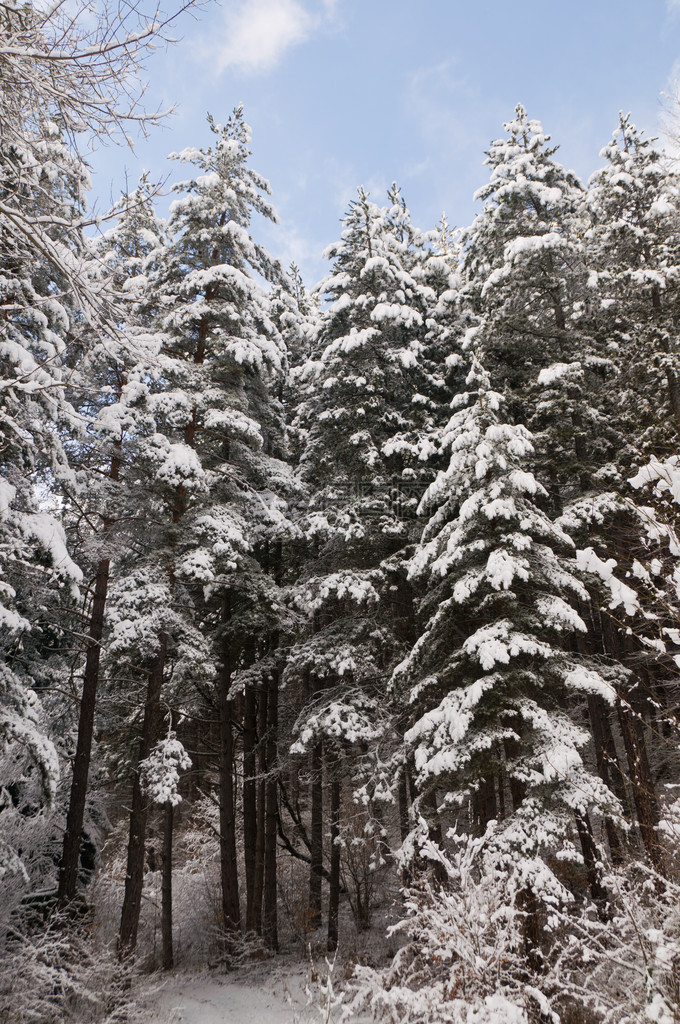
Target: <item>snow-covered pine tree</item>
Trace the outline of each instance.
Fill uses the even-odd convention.
[[[555,149],[538,121],[528,119],[525,108],[518,104],[514,118],[504,126],[508,137],[494,141],[487,154],[491,180],[475,194],[486,205],[462,237],[463,305],[482,320],[487,368],[495,387],[508,389],[509,416],[528,425],[535,436],[539,463],[555,509],[590,486],[590,475],[607,461],[611,446],[601,409],[606,360],[591,335],[583,238],[586,228],[584,191],[577,179],[554,159]]]
[[[172,204],[169,224],[175,238],[153,257],[156,268],[150,276],[149,291],[162,315],[164,369],[147,401],[156,419],[156,431],[145,447],[157,481],[166,491],[167,540],[165,545],[170,607],[182,598],[187,615],[199,622],[206,647],[201,657],[203,668],[215,683],[203,694],[217,715],[223,920],[227,931],[240,925],[236,855],[233,719],[236,713],[232,688],[235,672],[264,653],[257,644],[268,644],[277,619],[276,588],[258,560],[259,547],[279,542],[288,530],[283,496],[290,476],[282,460],[282,414],[272,391],[285,362],[285,351],[269,312],[269,300],[260,280],[276,280],[280,270],[249,233],[253,211],[273,219],[268,183],[248,167],[250,131],[238,107],[224,127],[209,120],[215,144],[202,150],[192,148],[174,156],[202,172],[174,187],[181,196]],[[158,650],[164,664],[171,665],[172,630],[163,628],[165,647]]]
[[[322,321],[317,344],[317,360],[309,369],[316,372],[317,385],[312,402],[304,405],[300,415],[311,424],[306,451],[301,460],[303,474],[313,462],[317,480],[319,470],[328,466],[320,479],[338,479],[337,470],[348,483],[367,483],[376,493],[404,481],[405,494],[394,496],[394,502],[412,508],[415,504],[409,481],[428,480],[423,458],[434,423],[430,411],[420,399],[428,381],[419,363],[427,330],[426,318],[437,298],[423,271],[429,256],[423,237],[410,226],[408,212],[395,185],[389,196],[392,205],[381,210],[361,188],[343,223],[342,240],[326,249],[326,256],[334,261],[332,272],[318,287],[328,305]]]
[[[106,335],[83,322],[71,346],[70,359],[89,386],[75,393],[77,408],[89,428],[77,447],[77,484],[64,492],[67,521],[72,524],[82,562],[90,580],[85,611],[88,620],[77,735],[59,881],[59,900],[63,906],[75,897],[78,877],[79,853],[85,815],[107,597],[112,561],[129,569],[134,518],[143,518],[149,507],[146,483],[136,457],[138,441],[149,432],[150,417],[144,402],[150,380],[159,373],[158,359],[159,339],[152,331],[152,322],[143,291],[145,263],[151,251],[158,249],[165,237],[165,225],[154,215],[153,200],[157,190],[144,175],[135,191],[122,197],[110,215],[118,217],[116,225],[90,244],[89,279],[116,313],[116,330]]]
[[[488,375],[474,354],[468,380],[469,392],[458,397],[445,437],[451,462],[428,489],[422,504],[431,517],[411,566],[413,575],[426,577],[428,592],[423,604],[425,628],[409,655],[395,670],[392,684],[408,707],[411,724],[405,736],[415,762],[420,821],[427,820],[427,793],[437,792],[439,816],[450,824],[469,821],[483,834],[488,828],[499,868],[514,878],[516,891],[546,902],[570,898],[552,866],[554,856],[579,862],[572,838],[578,832],[594,895],[601,896],[588,817],[591,807],[614,813],[616,802],[607,787],[585,766],[581,751],[590,738],[570,714],[589,693],[614,701],[614,690],[588,660],[574,653],[571,636],[586,630],[575,604],[587,597],[569,562],[573,542],[549,520],[539,505],[546,494],[526,464],[533,455],[532,439],[525,427],[508,423],[503,397],[490,386]],[[416,821],[410,846],[417,852],[420,824]]]
[[[314,386],[312,368],[315,340],[319,332],[320,314],[318,296],[307,291],[297,266],[293,263],[283,281],[272,290],[272,317],[285,344],[288,370],[284,378],[282,396],[286,426],[286,434],[288,461],[297,466],[304,445],[308,426],[296,417],[298,409]]]
[[[426,279],[425,265],[431,256],[423,238],[411,225],[406,207],[395,186],[387,208],[380,209],[361,188],[345,219],[341,241],[326,250],[334,269],[319,289],[330,304],[322,315],[315,356],[300,373],[304,391],[296,423],[306,434],[299,470],[310,489],[310,503],[303,523],[307,547],[295,600],[308,619],[308,634],[293,648],[286,669],[286,680],[301,683],[303,706],[298,723],[297,752],[311,752],[312,812],[310,910],[313,921],[320,918],[322,834],[321,801],[321,773],[324,749],[330,778],[343,755],[365,753],[385,731],[383,679],[413,636],[413,602],[405,576],[403,548],[412,540],[415,508],[431,472],[423,459],[432,450],[431,435],[435,425],[432,374],[421,360],[437,295]],[[371,796],[382,787],[375,779],[366,791]],[[330,812],[337,825],[339,807],[334,804]],[[328,942],[333,946],[337,938],[331,925]],[[339,787],[332,785],[332,796],[339,801]]]
[[[50,257],[55,248],[65,260],[78,261],[83,243],[81,233],[65,230],[60,221],[67,225],[82,215],[88,178],[86,170],[64,142],[56,125],[46,119],[38,119],[16,139],[8,126],[0,143],[0,175],[3,197],[0,213],[0,253],[3,269],[0,285],[0,618],[0,638],[4,653],[0,670],[0,748],[5,755],[1,785],[5,794],[17,783],[16,804],[22,803],[21,791],[29,789],[28,806],[33,814],[43,799],[53,800],[59,773],[56,752],[46,733],[38,692],[67,669],[54,654],[65,647],[64,618],[77,595],[82,573],[71,557],[52,492],[55,486],[74,484],[74,476],[63,441],[66,434],[77,437],[83,428],[68,396],[67,337],[78,314],[58,265]],[[11,847],[13,803],[4,805],[0,856],[16,869],[18,862]],[[19,211],[33,222],[45,217],[44,246],[18,228],[13,217]],[[0,15],[0,20],[13,16],[9,8]],[[30,846],[25,835],[20,845]]]
[[[591,222],[585,194],[579,182],[560,166],[539,123],[528,119],[525,109],[518,105],[515,118],[505,126],[509,136],[492,144],[488,155],[491,181],[476,194],[485,201],[485,209],[463,236],[463,304],[469,311],[473,322],[465,344],[473,344],[475,336],[484,338],[486,366],[495,389],[505,391],[509,421],[525,423],[533,433],[535,451],[533,467],[549,495],[541,500],[554,516],[565,513],[560,525],[582,546],[604,533],[620,505],[611,488],[622,482],[617,460],[627,446],[615,416],[617,365],[588,271],[586,237]],[[601,777],[623,794],[616,767],[614,725],[611,708],[594,694],[589,703]],[[602,629],[595,613],[594,627],[583,642],[591,655],[619,655],[603,646]],[[590,610],[584,605],[579,612],[593,624]],[[609,828],[612,851],[616,844],[615,831]]]
[[[9,2],[0,11],[0,183],[0,255],[4,272],[0,286],[0,370],[3,380],[0,424],[3,465],[0,469],[2,553],[11,564],[2,587],[3,626],[12,632],[4,648],[12,653],[3,664],[6,735],[21,732],[26,751],[34,749],[49,793],[54,790],[55,752],[35,728],[39,712],[30,689],[34,671],[49,671],[43,650],[20,686],[21,664],[26,665],[38,608],[45,614],[48,602],[37,599],[46,575],[63,585],[62,596],[81,575],[67,553],[58,516],[48,513],[44,491],[38,509],[36,488],[74,483],[62,445],[65,432],[77,435],[82,425],[66,399],[64,385],[83,384],[66,361],[66,340],[78,315],[94,318],[104,333],[111,332],[110,311],[85,273],[83,229],[86,219],[84,196],[90,178],[77,146],[85,133],[90,141],[157,122],[159,115],[145,114],[133,84],[142,67],[144,54],[172,17],[146,19],[140,9],[116,10],[104,3],[94,12],[85,6],[39,5]],[[62,628],[62,612],[52,608],[49,629],[42,625],[42,644]]]
[[[616,443],[609,446],[608,463],[591,477],[590,494],[566,506],[561,522],[583,549],[582,564],[594,569],[593,586],[601,611],[593,611],[591,637],[614,663],[621,664],[617,718],[636,815],[647,855],[657,870],[665,870],[659,842],[659,796],[649,752],[653,744],[649,723],[664,721],[674,706],[675,667],[638,639],[618,610],[600,566],[616,563],[633,578],[648,556],[647,510],[636,507],[627,482],[647,452],[674,452],[679,398],[676,331],[674,326],[679,259],[678,180],[652,142],[644,139],[628,117],[621,115],[616,133],[602,153],[608,163],[591,177],[587,194],[589,226],[585,235],[591,334],[603,340],[602,371],[606,389],[601,418]],[[592,700],[591,713],[598,761],[603,779],[608,777],[623,795],[612,723],[600,700]]]
[[[620,374],[615,386],[617,402],[616,414],[631,445],[659,454],[675,451],[674,441],[680,428],[680,372],[676,317],[680,272],[680,181],[653,140],[646,139],[632,122],[630,115],[620,115],[618,128],[601,154],[608,162],[591,176],[588,194],[592,223],[587,236],[589,283],[602,306],[600,314]]]

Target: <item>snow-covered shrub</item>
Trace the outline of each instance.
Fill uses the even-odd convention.
[[[406,918],[393,927],[390,932],[406,932],[407,939],[385,971],[356,967],[356,990],[346,1009],[346,1020],[355,1012],[368,1009],[375,1018],[399,1024],[415,1024],[430,1021],[445,1024],[528,1024],[530,1008],[549,1012],[549,1000],[537,987],[527,984],[528,969],[523,950],[522,914],[518,908],[518,891],[512,887],[512,875],[500,871],[486,851],[487,836],[479,838],[454,837],[454,849],[448,857],[432,844],[423,844],[422,853],[438,863],[447,876],[444,885],[425,874],[405,890]]]
[[[41,781],[30,757],[16,744],[12,744],[0,756],[0,776],[5,784],[0,786],[0,932],[4,932],[19,909],[23,898],[31,891],[53,889],[56,885],[56,873],[60,850],[60,819],[54,807],[43,806],[40,793]]]
[[[48,925],[31,933],[13,933],[0,957],[0,1024],[75,1024],[132,1024],[141,1019],[134,1010],[129,968],[122,968],[109,947],[98,947],[88,929],[65,928],[63,920],[53,917]]]
[[[448,856],[432,843],[422,843],[421,853],[439,866],[439,876],[423,874],[404,891],[407,916],[390,930],[407,938],[385,970],[357,967],[353,993],[346,1003],[343,1020],[363,1010],[390,1024],[664,1024],[680,1022],[680,885],[636,861],[616,870],[603,870],[602,883],[610,898],[605,913],[588,901],[558,901],[544,916],[541,956],[537,961],[526,947],[526,914],[522,897],[524,875],[502,863],[493,842],[493,823],[484,837],[450,836],[454,848]]]
[[[332,960],[325,956],[322,964],[316,963],[311,952],[308,947],[309,967],[303,990],[307,1000],[304,1010],[300,1013],[295,1013],[294,1024],[334,1024],[338,1019],[341,1012],[342,995],[338,990],[338,980],[336,974],[337,950]]]
[[[607,873],[602,880],[611,896],[609,920],[601,921],[585,907],[565,918],[561,941],[555,948],[547,982],[555,994],[555,1003],[562,1021],[568,1008],[578,1005],[591,1015],[587,1018],[605,1024],[676,1024],[680,1017],[680,886],[677,881],[662,877],[641,863],[632,862],[624,868]]]

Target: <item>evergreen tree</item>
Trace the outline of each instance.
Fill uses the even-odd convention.
[[[165,506],[165,542],[154,553],[164,552],[167,608],[182,604],[187,624],[200,646],[208,644],[199,659],[215,682],[211,700],[219,723],[219,794],[224,926],[231,930],[240,925],[236,861],[233,716],[233,675],[254,652],[246,650],[248,639],[262,630],[263,618],[276,621],[276,602],[257,558],[257,547],[287,532],[284,492],[288,476],[281,439],[282,416],[271,391],[286,357],[259,278],[274,280],[280,271],[248,232],[254,210],[273,219],[268,184],[247,166],[250,132],[239,107],[224,127],[209,121],[216,142],[211,148],[186,150],[175,158],[196,165],[202,173],[174,187],[182,195],[172,205],[169,224],[174,240],[153,256],[156,268],[150,276],[149,298],[162,315],[164,369],[147,401],[157,425],[143,452]],[[173,626],[167,622],[158,633],[156,662],[152,668],[155,708],[148,731],[151,744],[156,740],[159,697],[165,673],[172,664]],[[139,916],[140,863],[128,872],[138,879],[122,913],[121,948],[134,945],[134,918]],[[243,616],[246,606],[266,613],[245,625]]]
[[[555,509],[591,487],[590,476],[611,458],[612,439],[607,436],[602,393],[608,357],[592,337],[583,237],[586,229],[583,188],[554,158],[555,151],[539,122],[529,119],[523,106],[517,106],[514,119],[505,125],[507,137],[493,142],[486,159],[491,170],[489,183],[478,190],[475,197],[485,201],[484,210],[462,236],[463,303],[476,319],[484,339],[487,367],[495,387],[508,389],[509,416],[527,424],[535,434],[541,471]]]
[[[353,784],[363,790],[375,812],[374,796],[389,789],[374,776],[375,739],[382,734],[387,743],[391,735],[385,726],[381,681],[406,648],[413,630],[413,599],[404,573],[404,549],[412,540],[415,507],[431,471],[424,461],[433,448],[431,439],[441,384],[422,357],[434,327],[428,318],[438,299],[426,276],[430,254],[424,238],[411,226],[407,208],[395,186],[387,209],[378,208],[361,188],[345,219],[341,241],[326,251],[334,261],[332,274],[319,286],[330,304],[322,316],[315,355],[306,368],[305,390],[296,422],[306,435],[299,470],[311,493],[303,527],[308,548],[297,586],[296,603],[308,620],[307,635],[291,650],[284,678],[301,682],[303,703],[294,751],[311,753],[312,819],[319,831],[311,836],[310,912],[319,920],[321,883],[321,814],[314,811],[321,798],[323,751],[335,801],[341,798],[334,780],[340,760],[352,751],[357,768]],[[336,943],[334,906],[330,913],[329,945]],[[331,812],[338,828],[339,806]]]
[[[672,441],[680,427],[680,368],[678,364],[677,339],[678,268],[680,264],[680,192],[677,174],[670,170],[653,140],[646,140],[627,115],[620,114],[618,129],[601,154],[608,163],[591,177],[589,191],[590,209],[593,221],[587,237],[590,285],[602,304],[602,318],[619,376],[616,382],[616,415],[631,447],[653,448],[657,455],[672,448]]]
[[[586,768],[581,751],[590,737],[570,716],[575,697],[596,694],[611,702],[615,692],[594,666],[571,650],[570,636],[586,629],[575,605],[587,595],[568,562],[573,543],[547,518],[539,503],[546,493],[526,465],[533,452],[531,436],[524,426],[507,423],[502,396],[491,388],[488,376],[474,355],[468,381],[471,391],[456,399],[446,439],[451,455],[448,469],[440,473],[422,501],[431,516],[412,564],[412,574],[427,577],[428,592],[423,604],[425,628],[407,658],[396,668],[392,682],[410,709],[411,725],[405,740],[413,752],[419,795],[416,808],[427,819],[426,793],[440,791],[439,813],[458,815],[465,807],[481,832],[490,825],[501,868],[522,878],[526,891],[549,901],[564,890],[547,862],[550,857],[578,859],[572,845],[572,826],[576,824],[596,892],[594,847],[587,820],[589,808],[614,810],[613,794]]]
[[[603,152],[608,164],[591,177],[588,198],[591,222],[586,237],[592,329],[606,347],[606,419],[616,443],[610,447],[611,464],[592,477],[592,495],[567,507],[561,521],[583,549],[582,561],[594,572],[593,587],[603,611],[593,617],[594,633],[609,658],[621,667],[617,709],[618,727],[625,752],[632,799],[646,853],[657,870],[665,871],[658,833],[660,803],[653,762],[647,751],[653,742],[649,724],[672,713],[675,670],[663,658],[649,659],[649,646],[641,639],[648,632],[649,622],[632,631],[619,621],[621,601],[610,593],[610,583],[600,567],[617,563],[628,578],[634,578],[649,559],[648,510],[635,507],[627,481],[641,460],[641,450],[672,451],[676,431],[677,379],[674,318],[677,284],[677,176],[667,168],[654,144],[643,139],[628,117],[620,116],[618,131]],[[615,737],[602,704],[595,700],[590,707],[600,773],[614,784],[619,774]],[[649,591],[650,606],[658,605],[657,588],[651,578],[641,586]],[[616,855],[616,840],[608,823],[611,851]],[[625,796],[619,781],[619,797]]]
[[[10,752],[1,784],[7,794],[26,774],[41,781],[30,786],[32,807],[54,798],[59,772],[56,750],[46,734],[38,691],[46,689],[51,679],[68,671],[64,659],[54,655],[65,646],[64,621],[78,594],[82,571],[72,560],[53,494],[58,487],[75,483],[63,438],[82,436],[82,424],[70,401],[67,338],[78,316],[64,278],[51,256],[53,248],[75,263],[84,244],[79,232],[70,233],[62,227],[83,211],[87,171],[65,144],[56,125],[42,119],[18,140],[4,135],[0,147],[0,228],[3,271],[0,283],[0,637],[5,654],[0,671],[0,748]],[[14,214],[37,220],[47,218],[42,247],[16,227]],[[11,844],[11,798],[2,816],[5,840]],[[16,866],[16,854],[3,843],[0,855]]]
[[[141,516],[146,497],[140,467],[136,465],[136,445],[149,426],[142,398],[148,390],[147,379],[157,371],[158,339],[145,332],[143,298],[139,292],[145,260],[164,238],[164,225],[153,214],[154,189],[144,177],[136,190],[122,198],[115,211],[119,223],[92,245],[90,276],[98,281],[101,293],[110,293],[110,305],[118,311],[118,330],[109,337],[94,336],[88,324],[81,325],[77,358],[80,370],[90,387],[76,397],[80,414],[88,424],[88,435],[79,444],[77,457],[78,487],[64,496],[71,503],[70,516],[82,560],[90,576],[91,597],[85,609],[89,617],[77,735],[59,882],[59,901],[65,905],[76,895],[81,839],[85,818],[101,654],[112,560],[121,568],[129,557],[131,515]]]

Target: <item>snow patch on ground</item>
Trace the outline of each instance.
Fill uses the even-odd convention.
[[[157,988],[157,981],[140,1000],[145,1006],[144,1021],[150,1024],[315,1024],[324,1020],[335,1022],[340,1014],[336,1008],[326,1017],[327,1010],[322,1008],[327,970],[323,960],[315,969],[318,974],[312,975],[309,962],[297,960],[283,963],[279,961],[238,969],[223,975],[205,972],[195,974],[178,973],[163,981]]]

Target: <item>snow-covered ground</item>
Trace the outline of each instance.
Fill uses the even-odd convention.
[[[319,970],[318,980],[313,981],[309,963],[288,960],[283,962],[271,961],[223,974],[205,972],[197,974],[179,973],[149,987],[143,998],[148,1024],[311,1024],[327,1019],[335,1021],[336,1013],[326,1018],[319,1004],[324,1002],[325,966],[322,961],[323,973]]]

